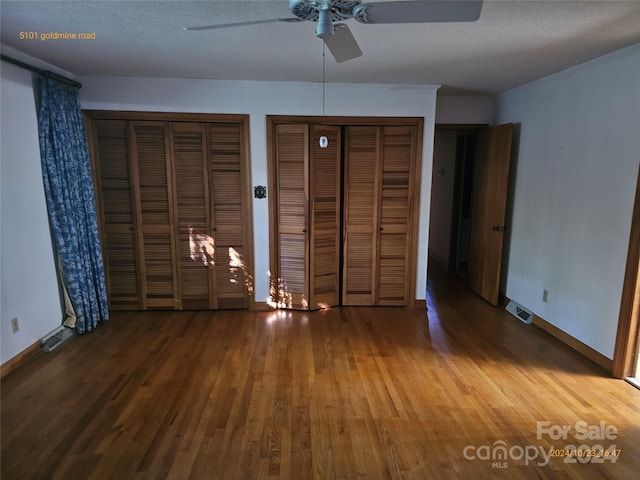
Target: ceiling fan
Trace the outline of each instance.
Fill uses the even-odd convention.
[[[335,59],[339,63],[361,56],[362,52],[348,26],[342,22],[352,18],[363,24],[420,23],[451,22],[473,22],[480,17],[483,0],[425,0],[389,1],[373,3],[363,3],[359,0],[289,0],[289,8],[293,17],[191,27],[186,27],[185,30],[205,30],[253,25],[277,22],[294,23],[305,21],[317,22],[316,35],[323,40]]]

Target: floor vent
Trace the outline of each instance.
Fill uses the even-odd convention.
[[[75,335],[75,333],[73,329],[62,326],[60,327],[41,339],[42,350],[45,352],[50,352],[54,350],[67,341]]]
[[[506,307],[506,310],[523,322],[530,325],[533,321],[533,313],[512,300],[510,300]]]

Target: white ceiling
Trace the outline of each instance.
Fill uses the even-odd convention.
[[[2,45],[46,61],[76,75],[106,75],[249,80],[322,81],[322,42],[315,35],[315,24],[309,22],[268,24],[206,31],[185,31],[182,27],[289,17],[288,0],[234,1],[2,1],[0,5]],[[635,43],[640,42],[640,1],[593,0],[589,1],[485,0],[480,19],[474,23],[363,25],[351,19],[348,23],[363,52],[363,56],[338,65],[326,51],[326,82],[409,84],[441,84],[443,94],[495,94]],[[39,32],[97,33],[95,40],[20,40],[20,32]]]

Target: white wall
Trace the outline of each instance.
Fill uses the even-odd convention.
[[[446,96],[438,95],[436,105],[436,123],[441,124],[491,124],[494,118],[494,98],[485,96]]]
[[[30,72],[3,62],[0,77],[1,146],[0,151],[0,287],[0,363],[4,363],[59,326],[62,320],[62,310],[54,261],[54,257],[45,202],[39,150],[36,112]],[[16,334],[12,333],[10,322],[13,317],[18,317],[20,330]]]
[[[84,109],[250,114],[252,185],[267,185],[267,162],[266,115],[322,115],[322,88],[320,83],[271,82],[109,77],[82,77],[81,103]],[[426,292],[426,273],[433,138],[437,86],[418,86],[335,84],[326,84],[325,114],[340,116],[384,116],[425,117],[424,128],[421,185],[419,239],[416,298],[424,300]],[[269,238],[268,199],[253,199],[255,259],[255,301],[267,301],[269,293],[269,245],[259,239]]]
[[[506,295],[534,311],[539,316],[611,359],[613,355],[640,153],[640,44],[631,47],[500,95],[496,106],[497,123],[515,122],[519,129],[513,201],[511,208],[511,228],[506,269]],[[549,303],[542,302],[543,289],[549,290]]]

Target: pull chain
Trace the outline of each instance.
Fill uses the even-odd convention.
[[[324,124],[325,108],[325,44],[323,40],[322,64],[322,122],[320,123]],[[321,135],[319,139],[319,146],[324,149],[328,147],[328,139],[325,135]]]
[[[325,114],[325,44],[323,40],[323,50],[322,55],[323,59],[322,66],[322,115],[324,118]]]

